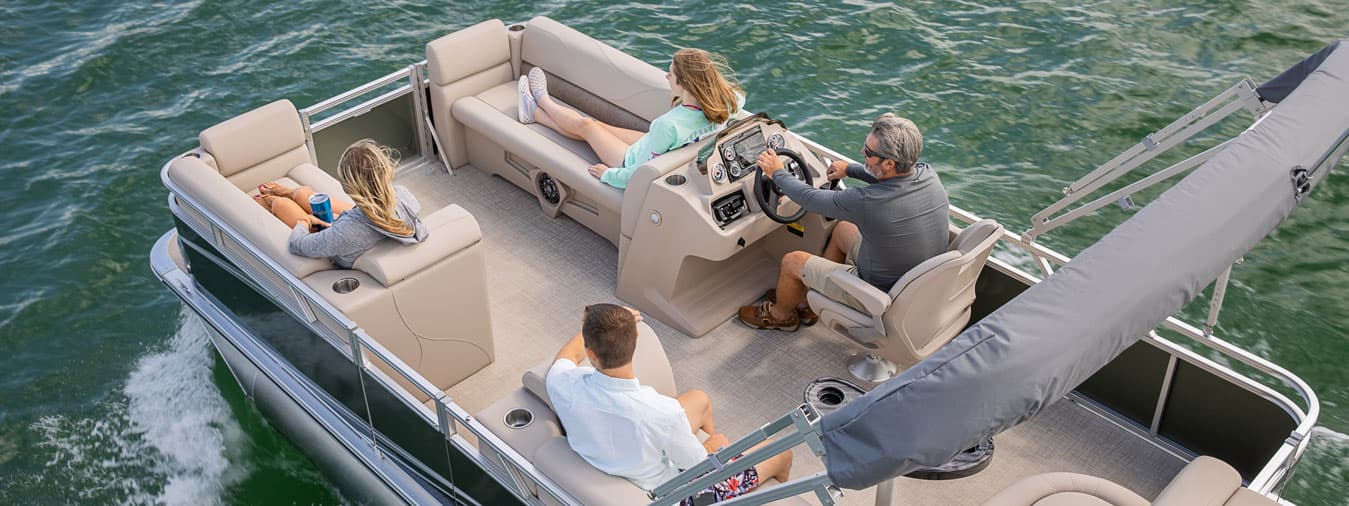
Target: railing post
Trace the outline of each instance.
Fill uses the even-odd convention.
[[[305,143],[310,158],[310,162],[317,166],[318,163],[311,125],[311,119],[310,112],[306,110],[300,110],[299,114],[305,136]]]
[[[364,377],[364,365],[361,346],[361,338],[358,332],[354,331],[348,331],[348,339],[351,350],[351,355],[361,390],[361,394],[367,417],[367,421],[370,431],[370,438],[369,442],[376,451],[379,451],[377,440],[376,430],[373,421],[373,416],[369,403]]]
[[[1226,290],[1229,283],[1232,267],[1230,266],[1219,275],[1215,283],[1213,296],[1211,301],[1209,313],[1205,324],[1204,331],[1204,336],[1212,336],[1217,323],[1220,311],[1223,304]]]

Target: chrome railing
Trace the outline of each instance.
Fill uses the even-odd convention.
[[[371,337],[354,322],[260,249],[232,226],[194,198],[169,177],[167,168],[177,157],[166,164],[161,171],[161,181],[171,192],[170,207],[185,207],[205,218],[208,229],[200,229],[194,219],[183,219],[203,238],[209,241],[223,255],[232,257],[235,251],[245,254],[247,259],[231,258],[247,283],[256,286],[260,279],[280,279],[287,286],[257,290],[353,361],[366,401],[364,377],[367,372],[441,434],[447,443],[453,445],[522,501],[532,504],[542,504],[531,493],[522,477],[527,476],[539,488],[555,497],[574,503],[568,494],[490,430],[475,419],[433,384]],[[435,401],[430,412],[404,388],[365,359],[366,353],[385,363],[418,392]],[[378,449],[375,419],[367,403],[368,444]],[[481,453],[484,446],[502,457],[504,469],[497,467]],[[478,440],[475,448],[457,434],[458,426],[466,429]],[[339,334],[319,321],[320,315],[338,324],[343,332]],[[223,247],[222,238],[228,238],[241,247],[237,248]],[[266,272],[256,272],[254,266],[261,266]],[[280,295],[289,293],[293,298],[287,299]]]

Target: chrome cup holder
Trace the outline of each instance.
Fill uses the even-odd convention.
[[[532,411],[524,408],[516,408],[507,412],[504,416],[503,422],[508,427],[512,429],[522,429],[528,427],[532,422],[534,418]]]
[[[521,31],[525,29],[525,25],[521,24],[513,24],[509,26],[508,25],[508,30],[512,32],[517,32]]]
[[[665,177],[665,182],[670,185],[675,186],[683,185],[687,182],[687,178],[685,176],[676,174]]]
[[[342,278],[333,283],[332,288],[333,291],[339,294],[345,294],[353,292],[360,286],[360,282],[355,278],[345,277],[347,278]]]

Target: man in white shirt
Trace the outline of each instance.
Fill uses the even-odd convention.
[[[634,375],[632,359],[637,339],[636,323],[642,318],[636,311],[612,304],[596,304],[586,308],[583,329],[562,347],[547,374],[547,393],[561,422],[565,426],[570,447],[594,467],[609,474],[624,477],[644,490],[650,490],[705,459],[708,454],[729,444],[727,438],[716,431],[710,398],[700,390],[686,391],[676,399],[660,394],[650,387],[641,385]],[[719,501],[745,493],[760,485],[760,476],[787,481],[793,455],[788,451],[773,457],[700,493],[700,504],[706,496]],[[701,429],[711,436],[701,445],[694,434]],[[596,368],[577,366],[586,357]]]

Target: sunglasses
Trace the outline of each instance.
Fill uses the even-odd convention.
[[[864,144],[862,147],[862,152],[865,157],[875,157],[882,160],[888,159],[887,158],[876,152],[872,150]]]

